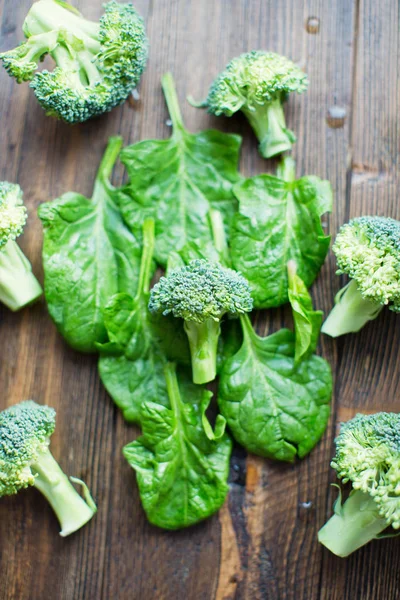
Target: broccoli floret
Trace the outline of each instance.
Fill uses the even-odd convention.
[[[382,412],[372,415],[359,415],[341,426],[340,434],[336,440],[336,455],[331,464],[344,484],[350,482],[353,488],[347,500],[342,504],[340,496],[334,508],[334,514],[319,532],[319,541],[335,554],[342,557],[347,556],[373,539],[380,537],[383,531],[390,526],[396,531],[400,528],[400,414]]]
[[[97,509],[85,484],[78,479],[70,477],[72,481],[82,485],[86,502],[77,492],[61,469],[49,450],[50,437],[55,430],[55,410],[47,406],[41,406],[33,401],[25,401],[11,407],[0,413],[0,497],[14,494],[30,486],[34,486],[46,497],[56,514],[61,526],[60,535],[64,537],[76,531],[88,522],[93,516]]]
[[[150,292],[149,310],[154,313],[171,314],[175,317],[184,319],[184,328],[188,337],[190,348],[194,383],[199,384],[206,383],[213,380],[216,375],[216,364],[217,348],[220,331],[220,321],[224,314],[238,315],[252,310],[253,304],[248,283],[240,274],[217,263],[213,263],[203,259],[194,259],[186,266],[171,271],[167,277],[162,277]]]
[[[0,182],[0,301],[12,310],[16,311],[36,300],[42,293],[41,287],[32,272],[31,264],[21,250],[15,240],[23,231],[27,218],[27,212],[23,203],[22,190],[18,185],[6,182]]]
[[[322,332],[331,336],[335,337],[351,332],[357,332],[370,320],[375,319],[386,304],[394,312],[400,312],[400,222],[390,218],[367,216],[353,219],[342,227],[332,248],[337,258],[338,274],[347,273],[351,279],[350,283],[340,290],[335,299],[335,305],[322,328]]]
[[[6,70],[20,82],[29,80],[39,102],[49,115],[57,117],[69,123],[82,122],[108,111],[126,100],[139,81],[147,60],[148,46],[143,21],[131,4],[120,4],[113,0],[105,5],[105,12],[99,23],[88,21],[74,8],[59,0],[40,0],[33,4],[24,22],[23,29],[27,41],[16,48],[0,55]],[[51,55],[57,65],[52,72],[46,70],[36,73],[39,63],[47,54]]]
[[[268,158],[290,149],[296,138],[292,131],[287,129],[282,104],[290,92],[302,93],[308,87],[308,80],[306,74],[291,61],[280,55],[271,52],[257,51],[251,51],[234,58],[212,84],[205,102],[197,104],[189,97],[189,102],[195,106],[207,108],[209,112],[218,116],[222,114],[229,117],[240,110],[244,113],[251,125],[260,143],[259,150],[263,157]]]

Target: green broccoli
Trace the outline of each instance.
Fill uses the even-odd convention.
[[[282,104],[290,92],[296,92],[301,93],[307,89],[308,81],[306,74],[291,61],[280,55],[271,52],[253,51],[241,55],[233,59],[211,85],[207,99],[203,103],[197,104],[189,97],[189,102],[194,106],[207,108],[209,112],[218,116],[222,114],[229,117],[239,110],[243,112],[250,123],[260,143],[259,150],[263,157],[268,158],[290,149],[296,138],[292,131],[287,129]]]
[[[400,312],[400,222],[390,218],[367,216],[353,219],[342,227],[337,236],[333,249],[337,259],[338,269],[338,274],[347,273],[352,280],[335,296],[335,305],[322,327],[322,332],[331,336],[335,337],[351,332],[357,332],[370,320],[375,319],[386,304],[395,312]]]
[[[336,440],[336,455],[331,464],[344,484],[350,482],[353,488],[347,500],[342,504],[340,496],[334,507],[334,514],[318,533],[318,540],[337,556],[345,557],[375,538],[384,537],[383,531],[390,526],[396,531],[400,528],[400,414],[382,412],[371,415],[359,415],[341,426],[340,434]]]
[[[22,200],[22,190],[18,185],[0,181],[0,301],[12,310],[16,311],[36,300],[42,293],[41,287],[32,272],[31,264],[21,250],[15,240],[22,233],[27,217],[27,212]]]
[[[64,537],[76,531],[88,522],[96,512],[96,507],[87,487],[81,480],[71,477],[72,482],[82,485],[86,502],[77,492],[61,469],[49,450],[49,439],[55,428],[55,412],[52,408],[39,405],[33,401],[25,401],[6,409],[0,413],[0,497],[16,494],[21,490],[33,485],[46,497],[56,514],[61,526],[60,535]]]
[[[162,277],[150,292],[149,310],[154,313],[170,314],[184,320],[184,328],[188,337],[192,361],[193,381],[198,384],[206,383],[215,379],[216,371],[217,346],[220,333],[220,321],[224,314],[238,315],[252,310],[253,304],[248,283],[240,274],[217,263],[213,263],[203,259],[196,259],[189,262],[186,266],[171,271],[167,277]]]
[[[139,81],[147,60],[148,46],[143,21],[131,4],[120,4],[113,0],[105,4],[105,12],[99,23],[86,20],[77,10],[61,0],[40,0],[32,5],[23,25],[23,29],[27,41],[14,49],[0,54],[0,58],[9,74],[17,79],[18,83],[29,80],[39,102],[49,115],[57,117],[69,123],[83,122],[108,111],[125,101]],[[37,72],[38,64],[49,53],[57,65],[52,72],[47,71]]]

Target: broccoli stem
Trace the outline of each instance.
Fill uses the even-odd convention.
[[[373,320],[377,317],[383,308],[383,306],[364,298],[358,289],[355,280],[351,280],[346,286],[339,291],[335,298],[335,305],[328,316],[321,329],[322,332],[332,337],[337,337],[349,333],[359,331],[368,321]]]
[[[23,27],[24,34],[28,38],[32,36],[51,31],[62,31],[62,41],[65,41],[65,32],[69,32],[74,37],[84,42],[85,48],[90,50],[96,55],[100,49],[100,44],[99,39],[100,27],[99,23],[93,22],[84,18],[77,12],[70,9],[66,3],[60,3],[55,0],[40,0],[33,4],[26,17]]]
[[[265,158],[269,158],[276,155],[291,149],[292,145],[296,140],[295,134],[286,128],[286,123],[281,98],[276,99],[263,105],[257,105],[251,110],[243,106],[241,109],[245,114],[257,137],[260,143],[259,148],[260,154]]]
[[[37,461],[31,465],[31,470],[36,477],[34,485],[48,500],[58,518],[61,528],[60,535],[64,537],[78,530],[90,520],[96,512],[96,507],[85,484],[79,480],[72,478],[72,480],[82,485],[84,490],[85,500],[78,493],[51,454],[50,450],[47,449],[40,453]]]
[[[183,326],[188,337],[191,356],[193,380],[194,384],[202,384],[207,383],[215,379],[216,374],[217,349],[220,332],[220,322],[212,319],[208,319],[202,323],[191,321],[185,321]]]
[[[388,527],[387,521],[379,515],[376,503],[371,496],[360,491],[353,491],[346,501],[318,532],[318,538],[319,542],[328,548],[331,552],[340,557],[345,557],[377,537],[383,531]]]
[[[10,310],[16,311],[33,302],[39,298],[42,294],[42,289],[39,283],[33,274],[31,264],[17,244],[14,240],[10,240],[0,252],[0,302],[4,303]]]
[[[173,128],[173,135],[176,137],[181,137],[182,133],[185,129],[177,95],[174,80],[172,74],[169,72],[162,77],[162,87]]]

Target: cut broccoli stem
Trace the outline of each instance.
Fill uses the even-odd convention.
[[[335,298],[335,305],[328,316],[321,329],[322,332],[332,337],[337,337],[349,333],[359,331],[368,321],[373,320],[377,317],[383,308],[383,305],[376,303],[364,298],[358,289],[355,280],[351,280],[346,286],[339,291]]]
[[[33,302],[39,298],[42,294],[42,288],[32,272],[32,268],[30,263],[18,245],[14,240],[10,240],[0,252],[0,302],[4,303],[10,310],[16,311]]]
[[[109,198],[110,194],[114,189],[110,181],[111,174],[122,147],[123,141],[122,137],[118,136],[115,136],[110,138],[97,173],[93,191],[92,200],[95,204],[102,203],[105,199]]]
[[[220,260],[222,264],[226,266],[230,266],[230,262],[229,251],[226,236],[223,218],[221,212],[217,210],[211,209],[209,215],[213,237],[214,244],[215,248],[220,256]]]
[[[86,501],[82,498],[73,486],[68,478],[63,472],[49,450],[47,449],[39,454],[38,460],[34,463],[30,465],[33,473],[36,476],[34,485],[48,500],[58,518],[61,528],[60,535],[64,537],[69,535],[76,531],[86,524],[93,516],[96,512],[96,507],[85,484],[79,480],[74,479],[72,480],[83,485],[85,497]]]
[[[292,144],[296,141],[296,137],[291,131],[287,129],[285,119],[281,98],[280,97],[272,101],[263,105],[255,105],[252,111],[244,106],[241,108],[251,125],[260,143],[259,148],[260,154],[266,159],[286,151],[291,150]]]
[[[185,129],[182,116],[176,91],[175,84],[172,74],[169,72],[162,77],[162,87],[173,128],[173,135],[176,137],[181,137],[182,132]]]
[[[318,540],[333,553],[340,557],[345,557],[377,537],[383,531],[388,527],[387,521],[379,515],[377,505],[371,496],[360,491],[353,491],[344,504],[337,509],[335,509],[335,513],[321,529],[318,534]]]
[[[67,9],[65,3],[60,3],[56,0],[40,0],[33,4],[27,16],[23,25],[23,30],[26,37],[28,37],[51,31],[56,31],[71,32],[75,38],[82,40],[87,48],[96,53],[100,48],[99,38],[100,24],[86,19],[77,12]]]
[[[207,383],[215,379],[216,374],[217,349],[220,332],[220,322],[213,319],[208,319],[202,323],[191,321],[185,321],[183,326],[188,337],[190,349],[192,366],[193,380],[194,384],[202,384]]]

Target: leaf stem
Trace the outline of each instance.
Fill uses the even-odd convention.
[[[114,189],[109,179],[123,144],[123,138],[120,136],[115,136],[110,138],[98,170],[95,181],[92,199],[95,202],[103,198],[105,188],[108,191]]]
[[[150,287],[150,283],[152,271],[152,264],[155,241],[155,227],[154,220],[150,218],[146,218],[143,224],[143,235],[142,248],[143,246],[138,286],[138,295],[148,294]]]
[[[169,72],[163,76],[162,81],[162,87],[168,109],[171,120],[172,121],[174,134],[178,131],[184,129],[184,125],[178,99],[174,80],[172,74]]]
[[[294,159],[289,156],[285,156],[282,160],[278,166],[277,171],[277,177],[289,183],[295,181],[296,177],[296,165]]]
[[[171,362],[167,362],[164,367],[164,374],[166,382],[168,397],[170,401],[172,410],[175,415],[180,415],[180,393],[177,379],[176,370],[176,364]]]
[[[219,210],[211,209],[209,215],[213,237],[215,247],[220,256],[221,263],[229,267],[231,262],[230,260],[229,253],[222,214]]]

